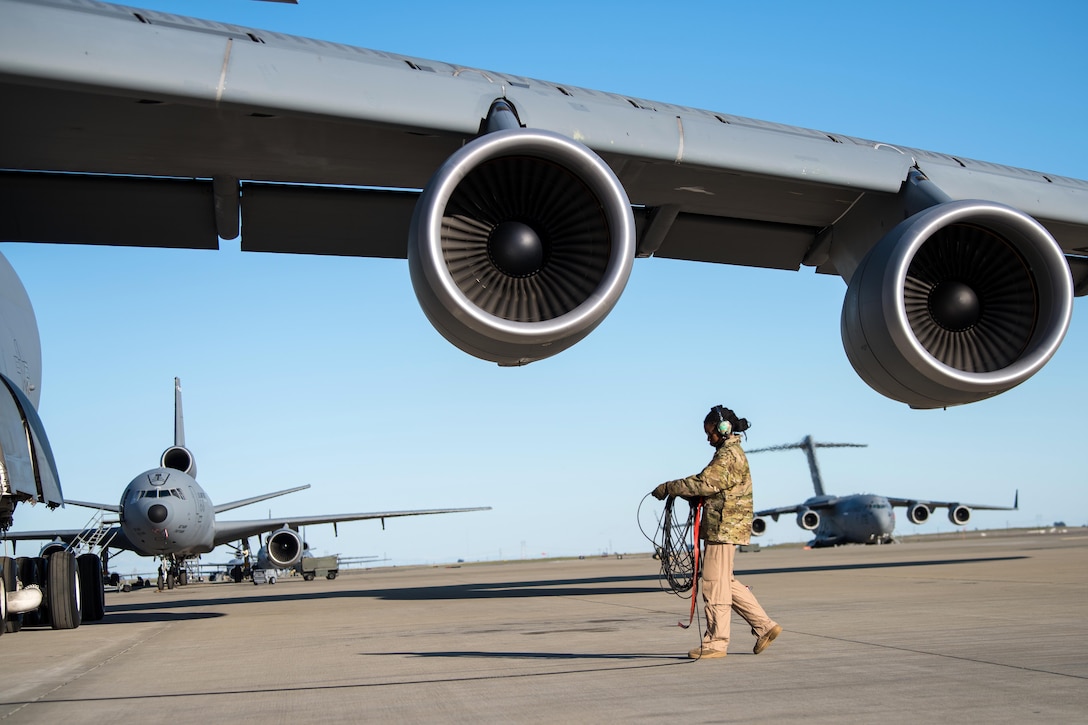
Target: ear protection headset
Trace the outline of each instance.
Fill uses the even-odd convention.
[[[733,426],[725,417],[723,406],[719,405],[713,408],[713,412],[718,416],[718,422],[715,428],[719,434],[723,436],[729,436],[733,430]]]

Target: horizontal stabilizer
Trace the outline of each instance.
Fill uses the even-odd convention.
[[[214,512],[217,514],[254,503],[277,497],[310,488],[310,484],[305,484],[300,486],[239,500],[215,506]]]
[[[120,506],[115,504],[106,504],[71,500],[67,500],[66,504],[116,513],[120,513]]]

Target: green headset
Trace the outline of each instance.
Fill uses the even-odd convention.
[[[727,437],[732,433],[733,427],[730,421],[726,419],[724,406],[718,405],[712,409],[712,413],[716,414],[718,419],[715,429],[720,435]]]
[[[740,434],[752,427],[746,418],[739,418],[732,410],[720,405],[715,405],[705,420],[705,424],[712,425],[717,432],[723,437],[727,437],[734,434]]]

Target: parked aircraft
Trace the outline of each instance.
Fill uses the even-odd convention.
[[[158,12],[77,0],[0,0],[0,138],[18,140],[0,144],[0,240],[213,249],[239,236],[241,250],[407,259],[416,296],[434,327],[461,350],[501,365],[521,365],[562,352],[588,335],[616,305],[637,257],[657,257],[794,270],[806,265],[847,282],[841,325],[844,348],[858,375],[879,393],[917,408],[937,408],[985,399],[1018,385],[1046,365],[1067,333],[1074,296],[1088,292],[1088,181],[566,85]],[[8,477],[0,492],[0,530],[10,524],[16,503],[35,500],[54,507],[64,502],[45,431],[36,413],[42,362],[30,300],[19,293],[0,302],[0,458]],[[0,275],[3,292],[23,287],[4,261]]]
[[[164,584],[169,588],[187,581],[186,560],[211,551],[217,546],[268,533],[264,546],[267,567],[281,569],[293,567],[303,557],[304,543],[298,529],[303,526],[374,519],[386,519],[399,517],[489,510],[490,507],[454,508],[297,516],[234,521],[220,520],[218,514],[247,505],[308,488],[308,484],[217,505],[197,482],[195,458],[185,443],[180,381],[175,377],[175,441],[162,455],[159,466],[136,476],[125,488],[118,505],[68,500],[67,503],[114,513],[119,516],[119,524],[108,528],[54,531],[7,532],[3,537],[12,540],[47,540],[42,556],[56,549],[80,544],[101,549],[131,551],[141,556],[161,558],[164,565]]]
[[[807,436],[798,443],[749,450],[747,454],[796,449],[804,451],[809,464],[815,495],[800,504],[757,511],[752,526],[752,535],[759,536],[765,533],[767,527],[766,516],[777,522],[781,514],[796,514],[797,525],[804,530],[814,532],[815,537],[808,545],[814,548],[851,543],[869,544],[892,543],[895,525],[894,506],[906,507],[908,520],[915,524],[925,523],[937,507],[947,507],[949,521],[958,526],[966,525],[971,517],[971,510],[1018,510],[1018,491],[1012,507],[900,498],[869,494],[835,496],[826,494],[816,459],[815,449],[831,447],[865,447],[865,444],[840,443],[817,443]]]

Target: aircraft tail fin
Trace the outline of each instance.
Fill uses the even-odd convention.
[[[185,444],[184,425],[182,405],[182,396],[180,380],[177,376],[174,380],[175,390],[175,412],[174,435],[174,446],[184,448]]]

